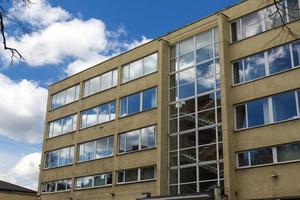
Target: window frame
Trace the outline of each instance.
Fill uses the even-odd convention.
[[[41,193],[44,194],[60,193],[64,192],[68,192],[72,190],[73,186],[72,178],[68,178],[70,179],[64,179],[51,181],[43,182],[41,184]],[[55,191],[49,192],[48,191],[44,192],[43,189],[44,184],[46,184],[46,191],[47,189],[47,184],[49,183],[55,183]],[[57,190],[57,186],[58,182],[61,182],[59,181],[64,181],[66,186],[66,190],[61,190],[59,191]],[[72,187],[69,190],[68,187],[68,183],[71,182],[70,186]]]
[[[44,170],[46,170],[56,168],[68,166],[73,165],[75,160],[74,158],[75,156],[75,146],[73,145],[71,146],[63,147],[61,148],[48,151],[44,152],[44,161],[43,166]],[[65,149],[68,148],[69,148],[69,158],[67,159],[72,159],[72,162],[68,163],[69,164],[59,165],[60,161],[61,150]],[[57,166],[53,167],[46,167],[47,161],[48,163],[49,162],[48,166],[50,163],[50,156],[49,156],[48,157],[48,161],[46,159],[48,154],[49,155],[51,155],[49,154],[54,152],[58,153],[57,154]],[[72,154],[73,152],[73,156]]]
[[[120,185],[127,184],[137,183],[144,182],[153,181],[157,179],[157,169],[156,165],[148,165],[150,166],[145,166],[136,168],[132,168],[121,170],[116,171],[116,185]],[[141,180],[141,169],[148,168],[149,168],[152,167],[154,168],[154,178]],[[130,171],[128,170],[137,170],[137,180],[135,181],[127,181],[126,183],[126,171]],[[123,180],[124,181],[120,182],[118,180],[119,173],[123,173],[124,174],[123,176]]]
[[[63,135],[68,134],[74,132],[78,130],[78,122],[77,124],[78,120],[78,113],[73,113],[75,114],[68,115],[61,118],[56,119],[49,122],[48,121],[47,135],[47,139],[53,138]],[[75,128],[73,127],[74,129],[70,131],[64,132],[63,127],[64,119],[69,118],[67,117],[71,117],[72,119],[72,127],[74,124],[74,120],[75,122]],[[53,129],[54,124],[56,121],[60,121],[61,127],[61,133],[57,135],[53,136],[54,128]],[[52,125],[52,130],[51,133],[52,131],[51,135],[52,135],[50,138],[50,133],[51,127]],[[73,119],[76,118],[75,120]]]
[[[85,176],[75,177],[75,181],[74,186],[75,184],[74,190],[79,190],[77,191],[82,190],[90,189],[101,188],[108,187],[112,186],[112,183],[110,184],[107,183],[108,178],[106,177],[109,175],[111,175],[113,181],[113,172],[103,172],[105,173],[91,175],[87,176]],[[77,183],[78,179],[88,178],[89,177],[93,177],[92,182],[92,186],[90,187],[81,187],[81,184],[82,180],[80,180],[80,188],[77,187]],[[105,180],[105,185],[97,186],[95,186],[95,178],[96,176],[100,176],[102,175],[106,175]]]
[[[52,94],[50,96],[49,111],[55,110],[75,102],[79,101],[81,98],[81,87],[80,83],[78,83],[74,85],[59,91]],[[67,90],[72,89],[70,88],[75,88],[75,92],[74,99],[73,101],[67,103],[66,101],[67,99]],[[56,101],[58,93],[59,95],[60,93],[64,93],[64,104],[61,105],[56,107],[53,106]]]

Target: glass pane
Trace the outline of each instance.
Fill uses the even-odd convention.
[[[109,103],[105,104],[104,104],[100,106],[99,107],[99,123],[103,123],[108,121],[110,120],[109,109]]]
[[[133,114],[139,112],[140,112],[140,93],[136,93],[136,94],[131,95],[127,97],[128,99],[128,114]]]
[[[210,129],[200,130],[198,132],[198,145],[204,145],[214,143],[216,143],[216,128],[208,128]]]
[[[67,189],[66,186],[66,181],[57,181],[57,191],[65,191]]]
[[[169,140],[170,138],[170,151],[177,150],[178,146],[177,148],[177,135],[173,136],[170,136]]]
[[[93,177],[84,177],[82,178],[81,179],[81,188],[86,188],[94,186],[93,185]]]
[[[191,148],[193,149],[181,150],[180,151],[180,165],[184,165],[196,163],[197,159],[195,158],[197,158],[196,153],[196,148]]]
[[[236,127],[237,129],[246,128],[246,110],[245,105],[239,105],[241,106],[236,106],[235,111],[236,109]]]
[[[178,100],[178,92],[179,88],[172,88],[174,89],[170,89],[170,102],[174,102],[172,101]]]
[[[214,192],[214,188],[217,187],[218,183],[215,181],[208,181],[206,182],[201,182],[199,185],[201,194],[202,193],[212,193]]]
[[[293,53],[294,65],[295,66],[299,66],[300,64],[300,42],[296,42],[292,44]]]
[[[190,132],[192,133],[188,133],[179,135],[180,149],[192,147],[196,146],[196,136],[195,132]]]
[[[173,72],[178,70],[178,62],[176,58],[174,60],[173,58],[170,62],[170,72]]]
[[[212,29],[210,30],[200,34],[197,36],[196,37],[196,48],[199,49],[203,47],[205,47],[209,45],[213,44],[213,38]]]
[[[191,183],[193,184],[186,184],[180,185],[180,193],[181,195],[188,194],[192,194],[197,192],[197,187],[196,183]]]
[[[120,108],[121,113],[121,117],[126,116],[128,114],[127,111],[127,97],[123,98],[120,100],[120,102],[121,110]]]
[[[136,61],[130,64],[130,80],[132,80],[142,76],[143,75],[142,60],[137,60],[139,61]]]
[[[119,153],[122,153],[126,151],[126,145],[125,147],[126,142],[125,144],[126,138],[126,134],[122,134],[120,135],[119,136]]]
[[[90,160],[94,159],[94,146],[95,142],[93,141],[91,142],[85,143],[84,146],[84,156],[83,160],[86,161],[86,160]]]
[[[206,110],[212,108],[216,107],[215,106],[215,101],[214,96],[215,98],[215,93],[211,93],[203,96],[198,97],[198,111]]]
[[[179,104],[179,109],[180,115],[185,115],[195,113],[195,99],[193,98],[191,99],[177,103]]]
[[[66,104],[67,104],[74,101],[75,100],[76,92],[76,87],[72,87],[68,89],[67,88],[66,95]]]
[[[157,98],[156,97],[156,88],[152,88],[152,89],[147,90],[143,92],[143,111],[156,107]]]
[[[211,77],[200,79],[197,81],[197,90],[198,94],[204,93],[215,89],[215,77],[213,76]]]
[[[141,173],[140,177],[141,175],[140,179],[142,180],[146,180],[153,179],[155,178],[155,171],[153,166],[151,167],[141,168]]]
[[[101,91],[105,90],[112,87],[112,72],[107,72],[109,73],[102,74],[101,77]]]
[[[245,69],[244,74],[245,72],[245,77],[246,81],[247,81],[259,78],[265,76],[265,62],[264,53],[260,53],[253,56],[249,57],[244,60],[245,64]]]
[[[243,17],[242,20],[242,25],[243,29],[242,32],[243,38],[249,37],[257,34],[261,32],[262,32],[262,22],[264,18],[264,10],[256,12],[255,12]]]
[[[124,182],[124,174],[125,176],[124,171],[122,171],[117,173],[117,179],[118,177],[117,182],[120,183]]]
[[[208,161],[212,161],[217,159],[216,155],[217,153],[216,149],[216,145],[214,143],[213,145],[203,146],[199,147],[199,161],[202,162]]]
[[[291,144],[281,145],[277,147],[277,157],[279,162],[287,161],[298,160],[300,159],[300,143],[293,143]]]
[[[110,174],[106,174],[106,176],[107,182],[106,180],[107,184],[112,184],[112,173],[108,173]]]
[[[110,120],[114,120],[116,117],[116,101],[112,101],[114,102],[110,102]]]
[[[71,190],[72,188],[72,180],[67,180],[67,190]]]
[[[178,182],[178,170],[176,169],[170,169],[170,184],[177,184]]]
[[[178,124],[178,119],[176,118],[171,120],[170,121],[170,133],[173,133],[178,132],[178,126],[177,122]]]
[[[66,92],[67,91],[61,91],[63,92],[58,92],[60,93],[56,94],[56,107],[60,107],[64,105],[65,104]]]
[[[190,83],[183,85],[179,86],[179,99],[182,99],[190,97],[195,95],[195,83],[193,82],[191,83]]]
[[[210,61],[202,64],[197,65],[197,79],[200,78],[206,77],[209,76],[214,75],[215,71],[215,66],[214,61]]]
[[[232,42],[233,42],[237,41],[241,39],[240,30],[241,32],[240,27],[240,21],[238,20],[239,21],[232,22],[231,25],[231,30]]]
[[[112,85],[113,87],[117,85],[118,83],[118,70],[114,70],[113,73],[113,81]]]
[[[290,52],[289,45],[285,45],[269,50],[268,53],[268,58],[270,70],[270,74],[272,74],[286,70],[291,68],[292,66],[291,61],[291,57]]]
[[[196,180],[196,167],[191,167],[187,168],[184,168],[180,169],[180,183],[182,183],[195,182]]]
[[[142,138],[141,149],[143,149],[155,147],[155,127],[150,127],[142,129]]]
[[[300,13],[299,4],[298,0],[289,0],[287,1],[288,7],[288,12],[290,20],[292,20],[296,19],[300,17]]]
[[[98,107],[96,108],[90,109],[86,111],[87,115],[86,121],[87,119],[86,125],[87,127],[90,126],[94,125],[98,123],[97,120],[97,115]]]
[[[122,75],[123,83],[128,82],[130,80],[129,75],[129,65],[124,66],[122,68],[122,72],[123,74]]]
[[[59,162],[59,166],[62,166],[67,165],[71,162],[69,162],[70,154],[69,155],[70,151],[69,153],[70,149],[68,148],[64,148],[60,150]]]
[[[191,38],[180,42],[179,45],[179,55],[182,55],[186,53],[190,52],[194,50],[194,40],[195,39]]]
[[[90,84],[89,80],[87,81],[85,81],[84,84],[84,97],[88,96],[89,94],[89,82]]]
[[[170,107],[170,118],[172,118],[177,117],[178,113],[177,104],[180,104],[178,103],[174,104],[171,104]]]
[[[57,120],[51,123],[53,123],[53,137],[58,135],[62,134],[62,125],[61,124],[62,120],[60,119],[61,120]]]
[[[136,169],[132,169],[130,170],[126,170],[125,175],[125,182],[137,181],[138,179],[138,170]]]
[[[96,175],[94,178],[94,186],[97,187],[98,186],[102,186],[106,185],[106,174],[101,174],[103,175]]]
[[[112,156],[113,154],[114,140],[114,136],[110,136],[109,138],[108,136],[108,156]]]
[[[238,156],[238,166],[242,167],[245,166],[249,166],[249,161],[248,152],[242,152],[244,153],[239,153]]]
[[[157,65],[158,61],[157,58],[157,53],[153,54],[144,58],[144,75],[149,74],[157,70]]]
[[[128,152],[131,151],[139,150],[139,130],[135,131],[129,132],[126,134],[126,149]]]
[[[268,99],[266,98],[262,99],[260,99],[252,101],[247,103],[248,122],[248,127],[251,127],[266,124],[270,122],[269,115]]]
[[[295,93],[294,91],[292,92],[288,92],[272,96],[273,113],[274,117],[274,122],[276,122],[284,120],[292,119],[297,117],[297,111],[296,104]]]
[[[192,53],[189,53],[179,57],[179,69],[183,69],[190,66],[194,64],[194,52],[190,52]]]
[[[96,93],[100,91],[100,78],[99,76],[94,78],[88,81],[90,82],[89,85],[89,95]]]
[[[265,148],[263,149],[259,149],[250,151],[251,163],[252,166],[264,164],[271,163],[273,163],[273,159],[272,150],[271,148]]]
[[[49,182],[47,185],[47,191],[50,192],[55,192],[56,188],[56,183],[54,182]]]
[[[176,151],[174,152],[170,152],[169,158],[169,162],[171,163],[169,163],[171,167],[173,166],[177,166],[178,164],[178,152]]]
[[[59,151],[51,151],[53,152],[49,152],[49,165],[50,169],[52,167],[56,167],[58,166],[58,162],[59,154],[58,156]]]
[[[70,116],[63,118],[63,133],[67,133],[73,131],[73,116]]]
[[[186,84],[184,83],[194,82],[195,80],[195,69],[193,68],[192,68],[179,72],[179,85]]]
[[[209,165],[203,165],[199,166],[199,179],[200,181],[216,179],[218,178],[218,175],[217,164],[211,164]]]
[[[178,86],[178,74],[172,74],[174,75],[170,75],[170,88],[172,88]]]
[[[239,83],[244,82],[244,73],[245,75],[243,68],[243,61],[237,61],[239,62],[235,62],[233,65],[234,75],[234,82],[235,84]]]
[[[196,128],[195,127],[195,115],[187,115],[189,116],[181,117],[180,120],[180,131],[182,131],[192,129]]]
[[[213,45],[211,45],[206,47],[205,47],[197,50],[196,53],[196,63],[199,63],[209,59],[213,57]]]
[[[210,109],[212,110],[209,110],[198,113],[198,127],[201,127],[215,124],[216,122],[216,120],[215,109]]]
[[[96,143],[96,159],[99,158],[103,158],[108,156],[108,143],[107,145],[108,139],[106,138],[102,138],[104,139],[97,140]]]
[[[271,6],[266,9],[266,28],[267,30],[279,26],[283,24],[282,20],[283,20],[285,24],[287,20],[286,16],[285,7],[285,1],[281,1],[283,2],[277,2],[277,4],[278,10],[275,5]]]

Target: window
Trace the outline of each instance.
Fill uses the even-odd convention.
[[[80,86],[78,83],[78,85],[71,87],[55,94],[51,95],[51,109],[54,109],[70,103],[78,100],[79,98],[79,94]]]
[[[42,193],[60,192],[66,191],[70,191],[72,188],[72,180],[70,179],[66,179],[68,180],[63,180],[47,182],[42,183],[41,186]]]
[[[270,74],[276,73],[279,72],[292,68],[291,57],[290,52],[289,45],[285,45],[269,50],[268,53],[268,58],[270,69]]]
[[[260,12],[255,12],[245,16],[242,19],[242,28],[243,26],[242,33],[242,37],[245,38],[255,35],[261,32],[262,32],[263,29],[262,24],[264,12],[262,11],[258,11]]]
[[[88,80],[84,82],[84,97],[100,92],[111,88],[116,86],[117,84],[118,75],[118,71],[116,68],[115,70],[107,72],[98,76]]]
[[[277,157],[279,162],[290,161],[295,160],[299,160],[300,158],[300,143],[298,142],[299,143],[294,143],[282,145],[279,145],[277,148]]]
[[[137,182],[141,181],[154,180],[156,175],[155,174],[155,166],[150,166],[146,167],[138,168],[135,169],[131,169],[119,171],[117,173],[117,184],[124,183]]]
[[[297,113],[296,100],[295,92],[285,92],[287,93],[283,93],[276,95],[272,96],[272,101],[274,118],[274,122],[282,121],[285,120],[292,119],[297,117]]]
[[[68,116],[54,121],[49,123],[48,137],[50,138],[53,137],[64,134],[71,132],[76,130],[77,118],[77,114],[73,114],[75,115]]]
[[[248,123],[248,127],[252,127],[269,123],[270,121],[269,117],[268,100],[266,99],[260,99],[252,101],[251,101],[247,103],[247,113]]]
[[[156,107],[157,105],[157,88],[153,88],[140,92],[124,97],[120,99],[120,108],[121,106],[120,113],[121,111],[120,115],[121,117],[145,111]]]
[[[112,185],[112,174],[110,171],[109,173],[105,173],[97,175],[92,176],[82,177],[76,178],[76,189],[93,188],[99,187],[110,186]]]
[[[293,56],[294,66],[300,66],[300,42],[298,41],[294,43],[292,43]]]
[[[81,128],[84,128],[92,126],[98,124],[104,123],[115,119],[116,117],[116,110],[115,106],[116,102],[114,101],[107,103],[101,105],[97,107],[92,108],[81,112]]]
[[[122,78],[123,83],[125,83],[131,80],[133,80],[146,75],[154,72],[157,71],[158,65],[158,54],[156,53],[151,55],[150,55],[141,59],[128,64],[122,67],[122,74],[123,80]]]
[[[96,140],[80,144],[78,148],[78,162],[91,160],[108,157],[113,155],[113,136],[108,136],[110,137],[103,138]]]
[[[74,151],[74,147],[72,146],[73,147],[68,147],[52,151],[46,152],[45,155],[45,166],[44,164],[45,169],[52,168],[69,165],[73,163]]]
[[[119,135],[119,153],[122,153],[134,151],[145,149],[152,148],[156,146],[156,127],[154,126],[150,126],[152,127],[149,127],[125,133]]]

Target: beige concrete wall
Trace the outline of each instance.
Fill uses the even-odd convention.
[[[29,194],[17,193],[5,192],[1,191],[0,194],[0,200],[38,200],[38,196],[33,194]]]

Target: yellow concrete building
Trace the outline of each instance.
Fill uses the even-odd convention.
[[[300,34],[300,0],[284,0],[274,5],[274,1],[246,0],[149,42],[54,84],[49,87],[49,93],[39,185],[39,192],[42,200],[70,199],[79,200],[190,199],[300,199],[300,193],[300,53],[300,43],[297,39]]]
[[[23,187],[6,182],[2,181],[0,181],[0,200],[38,200],[38,197],[37,192]]]

